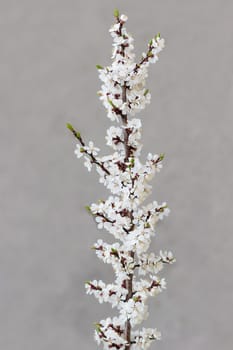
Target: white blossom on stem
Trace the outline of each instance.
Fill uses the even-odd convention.
[[[162,168],[163,154],[157,154],[149,153],[143,163],[140,158],[142,121],[134,117],[136,113],[141,112],[150,101],[151,95],[146,86],[149,65],[158,61],[159,55],[165,44],[159,33],[149,41],[147,52],[143,54],[139,62],[135,62],[135,56],[132,36],[127,32],[125,25],[128,19],[126,15],[120,15],[116,9],[114,13],[116,21],[110,29],[110,33],[113,39],[112,64],[106,67],[98,65],[99,77],[102,82],[101,89],[98,94],[106,110],[108,118],[119,125],[112,125],[108,128],[106,136],[106,143],[114,152],[104,156],[99,155],[100,149],[94,145],[93,141],[85,142],[80,134],[69,123],[67,126],[78,141],[75,151],[77,158],[84,157],[84,164],[90,172],[94,167],[99,175],[99,180],[111,193],[107,199],[94,203],[87,207],[88,212],[92,215],[99,230],[104,229],[116,242],[109,244],[99,238],[93,247],[98,258],[107,264],[111,264],[115,275],[114,283],[107,284],[100,280],[87,281],[85,285],[87,294],[93,294],[100,303],[107,302],[119,311],[118,316],[99,321],[96,325],[95,338],[98,344],[102,344],[105,349],[115,349],[132,350],[147,349],[153,341],[161,338],[161,334],[155,329],[150,328],[139,330],[132,329],[148,317],[148,310],[147,301],[149,297],[155,297],[166,288],[166,281],[158,275],[165,266],[176,262],[171,251],[161,251],[157,254],[148,251],[155,232],[158,221],[163,220],[170,212],[166,202],[160,204],[155,200],[148,204],[142,205],[151,193],[151,180]]]

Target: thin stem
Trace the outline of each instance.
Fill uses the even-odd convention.
[[[124,162],[127,163],[131,154],[131,148],[128,143],[129,135],[127,128],[124,128],[124,141],[125,155]],[[127,320],[125,326],[125,338],[127,342],[127,345],[125,346],[125,350],[130,350],[131,346],[131,324],[130,320]],[[126,286],[126,287],[128,291],[126,298],[126,302],[127,301],[132,298],[133,294],[133,273],[129,275],[129,279],[125,280]],[[127,90],[126,81],[122,87],[122,99],[123,103],[127,103]],[[121,111],[117,112],[121,117],[122,122],[125,127],[127,126],[128,119],[126,114],[120,113]],[[120,36],[122,35],[122,28],[124,23],[120,21],[119,17],[117,16],[116,20],[121,23],[120,24],[119,30],[117,34]],[[119,52],[124,58],[125,56],[125,49],[124,45],[121,45],[121,51]],[[132,258],[134,259],[134,253],[135,252],[131,251],[129,253]],[[132,222],[132,224],[132,229],[134,226]],[[129,231],[125,230],[127,234]]]
[[[124,139],[125,153],[125,157],[124,161],[127,162],[130,156],[130,146],[128,145],[128,141],[129,135],[126,129],[124,129]],[[126,95],[127,88],[125,83],[124,86],[122,88],[122,99],[123,103],[126,103],[127,101],[127,93]],[[127,115],[122,115],[121,117],[123,125],[126,126],[127,126]]]
[[[125,338],[127,342],[127,345],[125,346],[125,350],[130,350],[131,346],[131,324],[130,320],[126,320],[125,331]],[[124,138],[125,156],[125,160],[124,158],[125,163],[129,161],[128,160],[130,156],[130,146],[128,145],[128,141],[129,135],[125,127],[124,132]],[[126,296],[126,301],[127,301],[132,298],[133,294],[133,274],[130,274],[129,277],[130,278],[126,280],[126,287],[128,291],[127,298]],[[123,103],[127,103],[127,88],[125,83],[122,88],[122,99]],[[121,115],[122,122],[124,126],[127,126],[127,115]],[[131,250],[130,255],[133,259],[134,257],[134,252],[132,251]]]
[[[84,148],[83,152],[88,156],[89,156],[92,162],[93,163],[100,167],[107,175],[110,175],[110,173],[106,167],[104,166],[103,162],[98,161],[95,156],[91,153],[89,154]],[[78,132],[72,127],[68,128],[70,129],[74,136],[79,142],[81,145],[81,146],[85,147],[85,144],[79,132]]]
[[[128,344],[127,346],[126,344],[125,350],[130,350],[131,346],[131,325],[130,320],[127,320],[126,322],[125,337]],[[130,274],[129,279],[126,283],[128,291],[127,297],[126,300],[127,301],[132,298],[133,294],[133,274]],[[134,258],[134,252],[131,251],[130,254],[131,257]]]
[[[148,62],[150,60],[148,59],[154,57],[154,53],[153,55],[152,51],[154,47],[153,48],[152,43],[149,43],[149,47],[147,52],[144,58],[143,56],[141,60],[139,63],[137,63],[134,69],[134,72],[137,73],[139,69],[143,64]]]

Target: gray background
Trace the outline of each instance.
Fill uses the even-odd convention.
[[[153,199],[168,202],[172,210],[170,217],[158,227],[158,238],[153,242],[152,250],[173,249],[178,262],[164,272],[168,282],[168,290],[150,303],[151,316],[146,325],[155,326],[163,332],[163,340],[152,347],[163,350],[168,349],[209,350],[232,349],[232,266],[232,204],[233,166],[232,161],[233,27],[232,22],[233,4],[231,0],[94,1],[62,0],[0,0],[0,99],[1,133],[0,138],[1,160],[0,208],[1,213],[0,268],[0,350],[89,350],[97,348],[93,340],[93,322],[114,314],[109,306],[100,306],[93,297],[86,296],[83,285],[85,280],[97,277],[112,282],[111,269],[100,262],[89,248],[97,239],[107,237],[105,232],[96,230],[95,225],[83,208],[87,204],[105,197],[108,193],[95,181],[96,175],[87,173],[82,163],[73,156],[74,141],[64,126],[67,121],[72,122],[87,139],[93,139],[106,152],[104,142],[105,130],[110,123],[96,95],[99,85],[95,64],[110,64],[111,42],[108,30],[113,20],[112,13],[115,6],[129,16],[127,27],[134,36],[138,56],[144,50],[149,39],[159,30],[167,40],[167,47],[161,55],[159,63],[151,67],[148,85],[152,93],[152,104],[142,113],[144,152],[165,152],[164,170],[154,180]]]

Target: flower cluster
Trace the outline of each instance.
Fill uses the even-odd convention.
[[[158,55],[164,47],[164,39],[161,38],[159,34],[152,39],[149,43],[147,53],[143,53],[141,61],[137,64],[134,60],[135,56],[132,49],[134,49],[132,36],[127,32],[124,25],[127,20],[127,16],[123,15],[117,17],[117,22],[110,28],[110,32],[113,38],[113,51],[112,56],[113,62],[111,66],[104,68],[99,65],[100,71],[99,77],[103,84],[99,93],[101,99],[107,110],[107,116],[112,120],[119,120],[119,117],[126,114],[133,117],[137,111],[144,109],[146,104],[150,102],[151,95],[145,85],[145,81],[148,75],[147,70],[150,63],[155,63],[158,59]],[[126,89],[127,93],[127,99],[122,98],[122,89],[123,85]]]
[[[144,162],[140,161],[141,142],[141,120],[134,118],[135,114],[143,109],[150,100],[151,96],[146,86],[147,71],[150,64],[157,62],[159,53],[164,47],[164,39],[158,34],[149,42],[147,52],[143,54],[139,64],[135,62],[133,39],[131,35],[126,31],[125,24],[127,17],[116,10],[115,15],[116,23],[111,27],[110,31],[113,41],[112,64],[107,67],[97,66],[102,84],[99,97],[107,111],[107,116],[119,125],[111,125],[107,131],[106,143],[114,152],[105,156],[99,156],[100,149],[91,141],[86,144],[80,134],[69,124],[67,125],[78,141],[75,151],[76,156],[84,159],[84,164],[90,172],[94,165],[100,181],[112,194],[106,199],[92,204],[86,208],[94,218],[99,229],[104,229],[118,241],[112,244],[105,243],[100,238],[93,246],[97,256],[105,263],[112,265],[115,275],[115,283],[109,284],[95,280],[86,282],[86,290],[88,294],[93,294],[100,303],[107,302],[118,310],[118,316],[102,320],[96,324],[95,337],[98,344],[102,343],[105,349],[120,349],[131,350],[147,349],[153,341],[162,337],[156,329],[133,330],[133,328],[147,318],[148,314],[147,297],[155,296],[166,288],[166,282],[164,278],[160,278],[158,274],[166,264],[172,264],[175,260],[171,251],[160,251],[158,255],[148,252],[152,238],[155,234],[157,222],[169,214],[169,210],[166,203],[159,204],[155,201],[146,205],[142,204],[151,192],[150,182],[156,173],[162,168],[163,154],[148,154]]]

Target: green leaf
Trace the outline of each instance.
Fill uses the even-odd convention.
[[[80,139],[81,136],[80,132],[75,131],[75,134],[78,139]]]
[[[108,103],[114,108],[115,108],[115,106],[113,102],[111,101],[113,100],[108,99]]]
[[[73,132],[74,130],[73,126],[69,123],[67,123],[66,126],[69,130]]]
[[[133,297],[133,300],[136,302],[140,300],[140,297],[138,295],[137,297]]]
[[[76,131],[70,123],[67,123],[66,126],[75,136],[76,138],[80,139],[81,137],[81,136],[80,132]]]
[[[160,39],[161,37],[160,31],[158,34],[157,32],[157,36],[156,34],[155,39]]]
[[[144,97],[145,96],[149,93],[149,89],[146,89],[144,93]]]
[[[89,213],[91,213],[91,210],[90,206],[85,206],[86,211]]]
[[[101,332],[101,324],[97,323],[94,323],[95,327],[95,328],[98,333]]]
[[[104,67],[98,64],[97,63],[96,68],[99,70],[103,70],[104,68]]]
[[[162,161],[164,159],[165,155],[163,152],[161,155],[160,153],[159,159],[160,157],[160,161]]]
[[[114,17],[119,18],[119,10],[118,9],[114,9]]]
[[[134,158],[130,158],[129,161],[128,169],[129,167],[129,169],[133,168],[135,163],[135,159]]]
[[[119,252],[114,248],[111,248],[111,252],[115,254]]]

